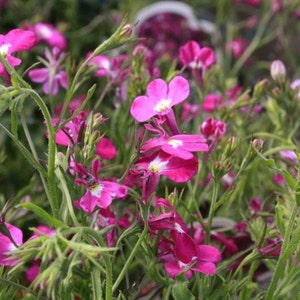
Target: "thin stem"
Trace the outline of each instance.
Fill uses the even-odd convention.
[[[210,235],[212,224],[212,222],[215,210],[215,205],[217,201],[217,197],[219,188],[219,181],[218,183],[215,179],[214,182],[210,206],[207,223],[206,230],[205,228],[206,234],[205,241],[207,245],[210,241]]]
[[[284,236],[283,241],[282,248],[272,279],[265,299],[268,300],[272,300],[279,280],[283,275],[284,273],[284,269],[286,262],[286,260],[289,259],[289,255],[286,254],[290,252],[289,249],[289,245],[293,231],[295,223],[295,219],[298,211],[298,208],[297,203],[295,203],[291,214],[288,223]]]
[[[114,284],[112,288],[113,292],[116,290],[126,273],[127,270],[137,251],[145,237],[148,229],[147,226],[145,226],[138,240],[132,250],[124,266]]]

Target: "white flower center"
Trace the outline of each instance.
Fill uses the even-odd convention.
[[[154,110],[154,111],[158,112],[162,112],[168,110],[170,108],[171,100],[172,99],[162,99],[155,105]]]
[[[9,44],[4,44],[0,46],[0,53],[2,57],[3,55],[4,59],[7,55],[9,48],[13,45]]]
[[[148,169],[153,172],[155,173],[159,173],[157,172],[164,170],[168,163],[168,161],[164,161],[160,160],[157,156],[152,162],[150,162]]]
[[[44,38],[48,38],[51,37],[52,33],[52,32],[48,27],[44,26],[40,28],[39,32],[40,36]]]
[[[189,67],[193,69],[200,69],[203,65],[201,61],[193,61],[189,63]]]
[[[173,139],[169,139],[167,143],[172,146],[172,147],[176,149],[178,146],[182,146],[183,144],[183,142],[179,140]]]
[[[98,198],[102,197],[101,196],[102,191],[103,189],[103,185],[102,185],[98,183],[96,183],[96,184],[90,187],[89,188],[92,195]]]

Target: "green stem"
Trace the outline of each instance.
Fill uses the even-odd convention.
[[[21,115],[20,113],[22,127],[24,131],[25,135],[31,151],[32,155],[38,164],[39,164],[39,158],[36,151],[35,146],[33,142],[27,125],[25,117],[23,111],[21,111]],[[40,177],[44,187],[46,195],[48,195],[47,196],[49,200],[49,193],[47,184],[45,178],[45,174],[39,171]]]
[[[274,299],[274,295],[279,279],[283,276],[286,263],[286,260],[290,258],[288,254],[290,253],[289,249],[289,245],[293,231],[295,223],[295,219],[298,211],[298,207],[296,202],[291,213],[286,230],[284,236],[283,241],[282,248],[274,273],[265,299],[270,300]]]
[[[53,215],[56,219],[58,215],[58,204],[56,194],[55,169],[55,159],[56,151],[55,136],[55,132],[52,123],[51,116],[47,107],[45,103],[38,93],[35,90],[31,89],[30,85],[17,73],[13,67],[11,67],[4,57],[0,55],[0,61],[4,66],[7,71],[11,77],[12,82],[15,89],[30,95],[31,97],[40,109],[43,115],[46,125],[48,132],[48,170],[47,174],[48,190],[49,192],[47,196],[52,210]]]
[[[209,212],[208,217],[207,225],[205,229],[206,233],[205,242],[207,245],[210,241],[210,235],[212,224],[213,216],[214,218],[215,207],[217,200],[218,193],[219,187],[219,181],[218,183],[215,179],[214,182],[212,194],[212,195]]]
[[[132,250],[124,266],[114,284],[112,288],[113,292],[116,290],[126,273],[127,270],[137,251],[145,237],[148,230],[148,226],[147,228],[146,224],[138,240]]]

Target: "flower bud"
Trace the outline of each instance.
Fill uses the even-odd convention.
[[[121,32],[121,34],[120,34],[122,38],[127,38],[131,37],[133,30],[133,25],[129,24],[125,24],[122,29]]]
[[[272,62],[270,69],[270,73],[273,80],[278,83],[284,83],[286,76],[286,70],[285,66],[281,60],[276,60]]]

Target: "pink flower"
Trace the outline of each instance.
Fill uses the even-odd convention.
[[[279,150],[280,157],[285,160],[293,164],[298,164],[298,158],[295,152],[296,151],[288,150],[281,150],[280,152]]]
[[[200,126],[199,129],[203,136],[207,139],[210,146],[210,150],[213,149],[220,139],[225,135],[226,131],[226,124],[220,120],[211,118],[207,118]]]
[[[230,45],[229,46],[231,49],[233,57],[236,59],[240,58],[246,50],[248,48],[249,44],[248,40],[241,38],[237,38],[233,40],[232,40]]]
[[[95,153],[99,156],[104,159],[109,160],[114,159],[117,154],[117,150],[111,140],[103,136],[96,146],[96,148]]]
[[[164,266],[170,277],[175,278],[179,274],[185,271],[187,278],[190,278],[194,272],[199,272],[203,273],[207,275],[214,275],[216,272],[216,268],[215,263],[221,261],[221,255],[220,251],[216,248],[212,246],[208,245],[199,245],[186,233],[180,229],[170,232],[173,240],[173,244],[171,248],[172,251],[169,256],[165,256],[164,260],[165,260]]]
[[[55,138],[56,144],[64,146],[68,146],[72,144],[76,144],[78,140],[78,136],[81,129],[81,128],[86,126],[86,122],[85,119],[86,113],[82,112],[79,114],[65,125],[64,128],[59,130],[56,134]],[[54,118],[52,119],[52,123],[55,127],[56,125],[59,120],[58,118]],[[48,133],[46,133],[46,136],[48,136]]]
[[[216,108],[220,108],[222,105],[223,100],[221,96],[213,93],[206,95],[204,99],[203,100],[203,111],[209,113],[210,113],[214,112]]]
[[[199,44],[194,41],[190,41],[180,47],[179,52],[179,58],[181,62],[183,65],[192,69],[198,69],[202,68],[205,69],[210,66],[215,62],[215,56],[213,51],[211,48],[205,47],[201,48]]]
[[[175,76],[168,85],[163,79],[156,79],[150,82],[147,87],[147,96],[139,96],[135,98],[131,106],[130,112],[134,119],[135,119],[139,122],[144,122],[156,115],[162,116],[166,115],[171,112],[173,106],[182,102],[188,97],[190,90],[188,81],[184,78],[180,76]]]
[[[67,75],[65,71],[61,70],[60,67],[62,61],[64,57],[64,54],[60,54],[60,50],[57,48],[53,48],[52,53],[46,48],[45,55],[48,61],[44,61],[47,67],[34,69],[29,71],[28,74],[30,78],[33,82],[39,83],[43,83],[43,90],[45,94],[50,95],[57,95],[60,86],[66,89],[68,85]]]
[[[149,139],[145,143],[141,148],[141,152],[147,152],[160,149],[166,153],[170,154],[174,157],[185,159],[189,159],[193,158],[192,152],[208,152],[208,145],[206,144],[206,140],[203,136],[199,135],[191,134],[180,134],[169,137],[165,136],[157,138]]]
[[[81,198],[79,204],[80,206],[85,212],[92,213],[96,207],[102,208],[106,209],[111,203],[114,198],[124,198],[127,194],[127,187],[123,185],[110,181],[100,180],[98,177],[98,173],[101,167],[101,162],[98,160],[94,160],[92,164],[92,173],[90,173],[80,164],[75,164],[75,168],[77,172],[81,177],[76,179],[75,182],[77,185],[81,185],[85,186],[86,190],[85,194]]]
[[[184,103],[182,109],[182,111],[180,117],[180,121],[186,123],[188,123],[198,116],[201,108],[201,106],[197,104]]]
[[[278,185],[282,185],[285,184],[285,179],[283,175],[279,174],[274,174],[272,178],[274,183]]]
[[[136,165],[144,170],[144,174],[142,177],[143,180],[142,185],[142,199],[145,203],[156,189],[159,183],[160,176],[163,175],[175,182],[186,182],[192,178],[196,174],[198,170],[198,162],[197,158],[193,156],[191,159],[184,159],[173,156],[161,151],[148,156],[139,159]]]
[[[187,182],[197,173],[198,169],[198,159],[194,156],[189,159],[184,159],[167,154],[161,151],[152,155],[147,156],[139,159],[136,165],[145,169],[150,174],[163,175],[175,182]]]
[[[55,28],[50,24],[42,23],[36,23],[32,28],[35,33],[38,40],[39,41],[45,41],[49,45],[53,47],[57,47],[63,50],[67,48],[67,43],[65,38],[62,33]]]
[[[25,51],[31,49],[35,44],[36,39],[34,34],[32,31],[19,29],[13,29],[5,35],[0,34],[0,55],[6,59],[9,64],[13,67],[20,65],[22,61],[18,58],[12,55],[14,53],[20,51]],[[4,66],[0,62],[0,75],[2,75],[6,72]]]
[[[178,225],[185,231],[189,231],[187,227],[179,215],[174,208],[166,199],[162,198],[154,198],[154,204],[157,209],[159,209],[160,212],[158,216],[151,215],[148,219],[148,225],[151,231],[156,232],[154,231],[161,230],[175,230]]]
[[[18,228],[8,223],[1,223],[2,231],[1,229],[0,236],[0,265],[6,266],[10,266],[15,265],[18,263],[18,259],[10,257],[9,252],[13,251],[13,250],[17,249],[17,246],[21,246],[23,243],[23,235],[22,231]]]
[[[109,76],[110,75],[112,71],[111,70],[112,67],[110,58],[104,55],[99,55],[92,58],[89,63],[90,66],[96,66],[97,68],[94,74],[94,75],[98,77],[102,77]],[[88,56],[89,57],[92,53],[88,53],[87,57]]]

